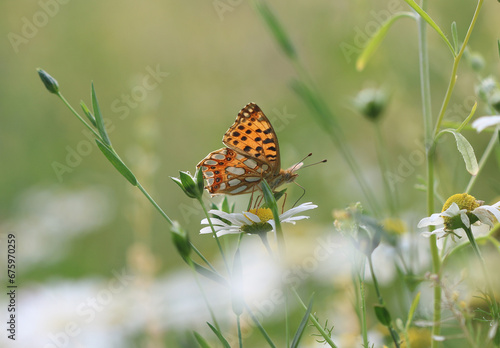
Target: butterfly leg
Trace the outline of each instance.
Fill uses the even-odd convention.
[[[282,213],[281,211],[282,215],[284,213],[284,209],[287,197],[287,193],[285,191],[284,196],[282,207]]]

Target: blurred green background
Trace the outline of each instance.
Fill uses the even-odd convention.
[[[217,264],[218,257],[213,239],[198,235],[202,213],[169,178],[184,169],[193,172],[197,163],[211,151],[222,147],[221,138],[242,107],[252,101],[258,104],[272,121],[280,140],[282,167],[288,167],[312,151],[314,161],[326,158],[327,163],[302,170],[297,181],[307,190],[302,202],[312,201],[320,206],[292,239],[300,245],[332,231],[332,211],[364,199],[347,165],[308,109],[288,86],[296,74],[252,6],[244,1],[69,1],[43,0],[39,2],[0,2],[2,40],[0,47],[2,82],[0,86],[0,152],[2,167],[0,213],[3,243],[10,232],[18,239],[19,342],[34,347],[159,347],[190,346],[190,329],[196,329],[213,340],[203,323],[210,318],[204,310],[196,319],[181,319],[168,300],[156,302],[157,294],[171,294],[173,302],[200,295],[187,268],[171,244],[169,227],[153,209],[112,167],[82,132],[83,127],[56,97],[44,90],[35,69],[40,66],[58,80],[62,93],[76,109],[81,99],[90,105],[90,81],[94,82],[103,115],[110,120],[109,131],[114,147],[169,216],[184,226],[199,249]],[[425,215],[425,193],[414,189],[424,172],[416,22],[407,18],[397,22],[363,73],[355,70],[355,60],[366,39],[392,9],[409,10],[403,1],[276,1],[269,2],[293,41],[300,57],[339,120],[353,153],[386,212],[381,179],[376,156],[374,126],[353,109],[352,98],[364,87],[383,87],[390,93],[390,101],[381,126],[391,168],[408,173],[398,186],[400,215],[405,217],[411,234],[417,238],[416,222]],[[484,56],[484,75],[499,76],[498,35],[499,3],[486,1],[469,46]],[[469,177],[451,139],[441,146],[438,169],[439,193],[444,197],[464,190]],[[438,112],[449,79],[452,59],[447,47],[433,31],[429,30],[430,64],[434,116]],[[124,269],[135,277],[125,299],[116,295],[88,322],[78,312],[79,305],[106,287],[106,282]],[[464,36],[477,2],[431,2],[429,12],[449,37],[452,20],[457,22],[459,37]],[[476,75],[463,60],[458,72],[459,79],[450,104],[454,121],[465,119],[475,99]],[[491,159],[471,194],[488,202],[499,195],[498,165]],[[344,283],[328,273],[321,276],[321,303],[335,313],[334,296],[349,296]],[[482,153],[489,137],[465,132],[478,154]],[[81,332],[68,339],[61,333],[74,313]],[[281,322],[269,320],[269,330],[281,345]],[[303,193],[296,185],[289,185],[289,204]],[[413,153],[421,161],[409,169],[403,167]],[[246,207],[246,197],[233,198],[239,212]],[[341,324],[332,319],[335,336],[342,340]],[[305,282],[306,295],[315,290],[315,281]],[[263,342],[257,332],[247,342]],[[484,115],[484,106],[480,100],[477,115]],[[314,338],[308,337],[303,343],[314,347]],[[2,335],[4,346],[15,346]],[[232,318],[230,311],[219,316]]]

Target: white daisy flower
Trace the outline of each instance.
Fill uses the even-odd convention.
[[[210,220],[218,236],[229,234],[249,233],[250,234],[271,232],[277,227],[273,218],[272,211],[268,208],[260,208],[258,209],[252,209],[248,212],[236,213],[228,213],[218,210],[211,210],[208,212],[219,217],[210,219]],[[295,224],[296,221],[310,218],[307,216],[294,216],[305,211],[319,207],[309,202],[300,205],[289,210],[280,215],[279,219],[281,223],[290,223]],[[208,234],[213,232],[210,226],[205,226],[200,231],[201,234]],[[201,221],[201,224],[208,225],[209,221],[206,218]]]
[[[418,224],[419,228],[431,226],[439,227],[431,232],[423,232],[422,236],[429,237],[436,234],[439,240],[448,235],[461,237],[464,232],[463,227],[470,228],[474,234],[483,234],[487,233],[496,221],[500,221],[500,202],[490,205],[483,205],[481,201],[477,201],[472,195],[465,194],[456,194],[450,197],[443,206],[443,212],[433,214],[429,217],[423,218]],[[437,245],[442,247],[442,242]]]
[[[485,128],[493,126],[500,126],[500,115],[495,115],[497,116],[487,116],[481,117],[477,119],[472,123],[472,127],[476,129],[478,133],[485,129]]]

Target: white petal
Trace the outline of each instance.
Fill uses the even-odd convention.
[[[219,219],[215,218],[210,218],[210,220],[215,227],[217,225],[222,226],[229,226],[228,224]],[[209,225],[209,222],[207,218],[204,218],[201,222],[201,224]]]
[[[276,227],[275,221],[271,219],[271,220],[266,221],[272,226],[272,230],[275,231]]]
[[[467,227],[470,228],[470,220],[466,213],[465,212],[461,212],[460,215],[462,223]]]
[[[500,222],[500,211],[497,206],[498,204],[498,203],[492,206],[486,205],[479,207],[487,211],[494,215],[498,222]]]
[[[308,203],[304,203],[285,212],[281,215],[280,216],[280,221],[282,221],[298,213],[309,210],[314,209],[318,207],[317,205],[312,204],[312,202],[306,202]]]
[[[224,230],[217,232],[217,236],[219,237],[228,234],[238,234],[242,233],[242,231],[238,229],[226,229],[228,230]]]
[[[417,226],[418,228],[422,228],[422,227],[439,225],[444,224],[444,219],[442,218],[440,213],[434,213],[436,214],[432,214],[430,217],[426,217],[421,220],[420,221]]]
[[[251,220],[251,221],[255,223],[259,223],[261,222],[260,218],[256,215],[250,212],[244,212],[243,215],[247,218]],[[248,222],[250,222],[249,220]]]
[[[455,202],[453,202],[448,209],[441,213],[442,216],[451,217],[455,216],[461,213],[467,211],[464,209],[460,210],[458,206]]]
[[[430,237],[432,235],[443,233],[444,233],[444,228],[445,227],[441,228],[435,230],[431,232],[422,232],[422,236],[426,237]]]
[[[233,229],[237,229],[237,228],[230,226],[214,226],[214,230],[217,232],[223,230]],[[200,230],[200,234],[207,234],[212,233],[212,230],[210,226],[206,226],[208,227],[205,227]]]
[[[485,116],[477,119],[472,123],[472,127],[476,129],[478,133],[485,129],[485,128],[496,125],[500,125],[500,116]]]
[[[297,216],[295,217],[291,217],[284,220],[281,220],[281,222],[291,223],[295,223],[293,222],[297,221],[305,219],[309,219],[309,217],[307,216]]]
[[[245,218],[242,214],[234,213],[228,213],[218,210],[210,210],[209,213],[210,213],[217,216],[230,222],[234,225],[242,225],[240,217],[241,214],[241,218]]]
[[[487,209],[483,209],[482,207],[478,207],[472,211],[472,215],[473,213],[478,218],[480,222],[487,225],[491,227],[493,227],[493,218],[492,216]]]

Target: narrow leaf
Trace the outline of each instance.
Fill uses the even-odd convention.
[[[199,334],[195,331],[193,331],[193,333],[197,342],[200,346],[202,348],[211,348],[207,341]]]
[[[404,17],[409,17],[415,19],[415,14],[408,12],[400,12],[402,13],[397,13],[385,21],[370,39],[364,48],[363,51],[356,61],[356,69],[361,72],[365,67],[368,61],[376,50],[382,41],[385,37],[390,27],[395,23],[397,19]]]
[[[463,135],[451,129],[446,129],[442,132],[447,132],[453,134],[455,137],[457,145],[457,148],[461,154],[464,160],[466,167],[467,171],[472,175],[477,175],[479,169],[476,157],[473,149],[471,145]]]
[[[222,344],[224,348],[231,348],[229,344],[220,331],[215,328],[214,326],[207,322],[208,325],[214,333],[215,333],[219,340]]]
[[[224,286],[229,287],[229,285],[227,281],[222,277],[216,273],[204,267],[192,260],[191,261],[194,265],[196,272]],[[188,260],[184,259],[186,263],[189,264]]]
[[[95,118],[90,111],[86,105],[82,100],[80,103],[80,104],[83,111],[86,116],[89,120],[94,126],[94,127],[98,127],[97,126]]]
[[[456,53],[459,51],[458,40],[457,26],[455,21],[453,21],[451,27],[452,36],[455,50],[455,54]]]
[[[406,326],[406,332],[409,329],[414,316],[414,314],[418,305],[420,298],[421,293],[419,292],[418,292],[413,301],[410,308],[408,315]]]
[[[133,186],[137,186],[137,180],[134,175],[130,170],[112,150],[98,139],[96,139],[97,146],[105,156],[111,163]]]
[[[110,146],[111,144],[110,140],[107,133],[105,129],[104,122],[100,109],[97,99],[94,86],[92,82],[91,89],[91,97],[93,110],[96,121],[96,126],[101,136],[103,142]]]
[[[295,348],[299,346],[298,345],[305,329],[309,320],[310,314],[312,310],[313,300],[314,298],[312,297],[308,305],[306,312],[303,317],[295,335],[291,344],[291,348]]]
[[[405,2],[417,12],[442,38],[450,49],[454,57],[456,56],[455,50],[443,32],[439,27],[425,11],[413,0],[405,0]]]

